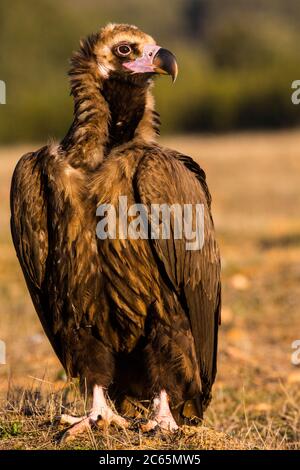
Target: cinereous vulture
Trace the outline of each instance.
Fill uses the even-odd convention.
[[[68,132],[59,145],[52,143],[22,157],[14,172],[11,189],[11,229],[16,252],[37,313],[53,348],[69,377],[79,377],[82,390],[92,396],[91,413],[83,417],[63,415],[61,421],[71,425],[65,433],[69,439],[93,424],[129,426],[126,404],[148,400],[152,403],[147,423],[143,422],[143,431],[159,428],[174,432],[181,423],[198,423],[211,398],[211,389],[216,375],[218,325],[220,321],[220,260],[210,208],[211,200],[204,172],[192,158],[158,144],[156,138],[160,122],[154,106],[151,90],[153,79],[157,74],[170,74],[174,80],[177,74],[176,58],[171,52],[158,46],[153,38],[133,26],[121,24],[109,24],[101,30],[82,41],[79,50],[72,56],[70,73],[71,93],[74,99],[74,120]],[[118,204],[120,196],[127,197],[128,206],[138,204],[149,209],[151,205],[201,205],[203,209],[203,228],[204,242],[200,249],[186,249],[186,238],[175,237],[174,229],[177,215],[172,212],[170,237],[98,237],[96,228],[101,219],[96,213],[100,205],[114,205],[117,219],[121,217]],[[160,218],[157,226],[165,223]],[[114,407],[108,397],[114,400]]]

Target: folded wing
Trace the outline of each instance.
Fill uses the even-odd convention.
[[[151,204],[192,204],[195,208],[195,204],[203,204],[204,212],[204,246],[199,250],[187,250],[187,239],[175,239],[175,229],[176,217],[171,217],[171,235],[169,239],[152,239],[151,243],[160,268],[164,272],[174,289],[190,321],[192,333],[194,338],[202,385],[202,394],[201,398],[202,408],[206,407],[210,399],[211,388],[216,374],[217,350],[217,336],[220,317],[221,298],[220,269],[220,259],[218,247],[215,240],[214,227],[210,209],[210,198],[203,170],[191,158],[173,151],[158,148],[156,152],[152,152],[144,158],[138,169],[135,184],[140,201],[148,206],[149,212]]]

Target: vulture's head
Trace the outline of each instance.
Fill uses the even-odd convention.
[[[171,76],[174,82],[176,78],[178,69],[175,57],[171,52],[157,45],[153,38],[141,31],[136,26],[121,24],[109,24],[100,31],[100,32],[89,37],[81,43],[81,50],[73,58],[73,65],[74,69],[78,68],[83,59],[87,59],[93,64],[95,72],[99,74],[99,78],[105,80],[112,78],[140,83],[149,81],[155,74],[166,74]]]

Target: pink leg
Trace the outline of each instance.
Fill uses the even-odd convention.
[[[92,425],[96,425],[100,427],[107,427],[111,424],[115,424],[123,428],[128,427],[128,422],[122,417],[115,413],[107,403],[104,392],[103,387],[95,385],[93,391],[93,402],[91,412],[85,417],[76,417],[63,414],[60,419],[60,424],[68,424],[72,426],[63,434],[62,440],[65,442],[72,439],[77,435],[89,429]]]
[[[154,415],[153,419],[148,421],[145,425],[142,426],[142,431],[147,432],[153,429],[158,426],[163,429],[169,431],[173,432],[177,430],[178,426],[175,421],[170,410],[168,396],[165,390],[162,390],[159,395],[159,396],[154,399],[153,403],[153,407]]]

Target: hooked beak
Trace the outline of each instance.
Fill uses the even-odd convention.
[[[123,66],[134,73],[153,73],[171,75],[173,82],[175,82],[178,72],[178,66],[174,54],[166,49],[160,47],[155,45],[145,45],[144,47],[142,56],[138,58],[133,61],[123,63]]]
[[[154,69],[156,73],[170,75],[172,78],[173,83],[174,83],[177,77],[178,71],[178,67],[176,59],[173,53],[166,49],[162,48],[160,48],[156,54],[153,60]]]

